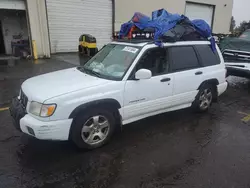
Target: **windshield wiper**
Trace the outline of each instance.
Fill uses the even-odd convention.
[[[76,70],[82,71],[80,72],[84,72],[84,67],[80,66],[76,68],[78,69]]]
[[[83,68],[82,70],[88,74],[93,75],[99,78],[102,78],[101,74],[90,69]]]
[[[82,67],[77,67],[78,70],[82,72],[87,73],[87,74],[95,76],[99,78],[103,78],[103,76],[98,72],[93,71],[93,70]]]

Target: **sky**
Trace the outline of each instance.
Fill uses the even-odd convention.
[[[249,21],[250,19],[250,0],[234,0],[233,11],[233,15],[236,21],[236,25],[239,25],[242,21],[246,20],[244,21]]]

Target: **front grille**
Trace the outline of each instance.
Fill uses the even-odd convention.
[[[22,105],[26,108],[27,107],[28,99],[27,97],[21,89],[20,96],[20,101]]]
[[[246,63],[250,63],[250,52],[242,51],[232,50],[226,49],[223,53],[223,55],[225,62],[233,62],[238,63],[236,62]]]

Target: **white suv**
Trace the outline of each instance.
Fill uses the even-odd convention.
[[[78,147],[91,149],[99,147],[106,143],[111,137],[116,127],[120,125],[124,125],[154,115],[184,108],[191,107],[199,111],[206,111],[217,98],[227,89],[226,72],[223,58],[219,49],[215,53],[211,49],[210,43],[205,41],[187,42],[165,43],[160,48],[151,42],[132,43],[124,42],[113,42],[107,45],[95,56],[82,67],[72,68],[43,75],[31,78],[25,81],[22,85],[19,97],[13,99],[10,111],[15,123],[16,127],[25,133],[42,140],[72,140]]]

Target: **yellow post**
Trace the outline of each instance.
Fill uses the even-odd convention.
[[[36,61],[38,58],[37,52],[37,48],[36,41],[34,40],[32,40],[33,52],[33,56]]]

